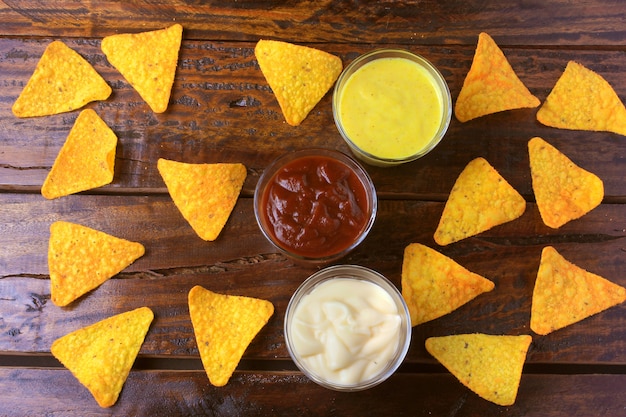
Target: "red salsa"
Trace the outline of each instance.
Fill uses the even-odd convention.
[[[332,158],[317,155],[303,157],[292,161],[284,166],[270,179],[262,198],[262,205],[269,231],[277,243],[285,249],[299,256],[320,258],[336,254],[352,245],[368,223],[370,209],[365,186],[354,171],[345,164]]]

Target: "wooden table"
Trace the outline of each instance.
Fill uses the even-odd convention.
[[[414,241],[434,247],[469,269],[494,281],[496,289],[442,318],[415,327],[409,353],[401,369],[383,385],[361,393],[339,393],[319,387],[299,373],[288,356],[282,329],[285,308],[294,289],[317,268],[297,265],[276,252],[261,234],[253,215],[252,194],[260,174],[273,159],[288,152],[314,146],[348,151],[334,125],[329,92],[299,127],[288,126],[255,60],[253,49],[258,39],[278,39],[315,47],[340,56],[345,66],[360,54],[379,47],[401,47],[426,56],[443,72],[455,100],[470,66],[479,32],[488,32],[499,45],[524,83],[543,102],[569,60],[577,61],[601,74],[626,100],[626,3],[612,0],[480,1],[226,1],[76,2],[3,1],[0,8],[0,416],[43,415],[146,415],[267,415],[526,416],[626,416],[626,304],[621,305],[547,336],[534,335],[529,327],[531,297],[542,248],[551,244],[571,262],[621,285],[626,285],[626,138],[614,134],[558,130],[537,123],[535,109],[504,112],[462,124],[453,118],[443,142],[427,157],[394,169],[366,167],[377,187],[380,211],[370,236],[341,263],[361,264],[381,272],[399,286],[403,249]],[[50,201],[41,196],[40,187],[79,112],[22,120],[13,116],[10,108],[29,78],[45,47],[58,38],[89,60],[114,90],[109,100],[91,104],[119,137],[114,180],[111,186]],[[50,344],[60,336],[111,315],[146,305],[156,316],[116,406],[101,409],[86,389],[50,355]],[[47,256],[50,223],[65,219],[145,244],[147,253],[129,268],[65,309],[50,302]],[[271,299],[277,311],[252,343],[227,386],[212,387],[202,368],[187,308],[187,291],[197,284],[218,292]],[[491,404],[465,388],[424,350],[426,337],[465,332],[533,335],[516,403],[508,408]],[[517,220],[455,244],[438,248],[432,237],[453,182],[464,166],[478,155],[486,158],[528,201],[526,212]],[[191,162],[243,162],[249,172],[240,198],[221,236],[214,242],[202,241],[177,211],[155,167],[159,157]],[[176,22],[184,26],[184,39],[168,112],[155,115],[104,57],[99,44],[105,35],[165,28]],[[533,198],[526,145],[533,135],[547,139],[578,164],[602,178],[606,189],[603,204],[581,219],[554,230],[543,225]]]

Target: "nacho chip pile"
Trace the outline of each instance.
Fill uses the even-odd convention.
[[[626,289],[595,274],[584,270],[568,261],[551,246],[543,248],[541,260],[533,293],[532,302],[530,327],[536,334],[545,335],[572,324],[626,301]]]
[[[158,169],[176,206],[198,235],[204,240],[211,241],[216,239],[226,223],[236,203],[247,174],[245,166],[239,163],[199,164],[192,164],[162,159],[158,159]]]
[[[101,48],[108,60],[124,77],[135,89],[155,113],[162,113],[167,109],[177,66],[182,37],[183,27],[179,24],[175,24],[167,28],[153,31],[129,34],[122,34],[107,36],[102,41]]]
[[[503,336],[476,333],[427,338],[426,343],[426,349],[432,355],[443,365],[464,385],[481,397],[498,405],[506,406],[514,404],[518,390],[526,355],[532,339],[530,335],[512,336]]]
[[[458,177],[450,193],[434,236],[435,241],[440,245],[446,245],[464,239],[520,217],[525,211],[526,203],[523,197],[483,158],[476,158],[469,163]]]
[[[541,138],[535,136],[528,144],[532,185],[540,215],[547,226],[557,228],[570,221],[581,217],[599,205],[604,197],[604,189],[602,180],[595,175],[579,167],[557,149]]]
[[[48,261],[51,284],[51,299],[56,306],[65,306],[98,286],[124,269],[144,254],[145,250],[142,244],[115,237],[99,231],[81,225],[63,221],[57,221],[51,225],[48,253]]]
[[[259,40],[255,48],[255,55],[262,72],[275,95],[287,123],[293,126],[298,126],[333,85],[342,70],[342,63],[339,57],[317,49],[279,41],[265,40]]]
[[[137,309],[113,316],[91,325],[68,334],[54,341],[51,347],[51,352],[91,393],[101,407],[106,408],[115,404],[141,347],[154,316],[152,311],[147,307],[142,307]]]
[[[493,282],[477,274],[471,272],[446,256],[424,245],[414,243],[405,248],[401,279],[402,294],[407,304],[413,326],[429,321],[447,314],[470,301],[482,293],[490,291],[494,288]]]
[[[472,64],[463,84],[455,105],[455,115],[459,121],[464,122],[493,113],[520,108],[533,108],[539,106],[540,102],[538,98],[531,94],[515,73],[502,51],[488,34],[480,33],[476,50]]]
[[[95,188],[111,183],[113,179],[117,139],[116,135],[97,114],[94,110],[86,109],[80,113],[56,159],[50,172],[44,182],[41,191],[42,195],[48,199],[52,199]]]
[[[198,347],[203,365],[210,381],[215,386],[223,386],[227,384],[245,351],[256,335],[267,323],[274,312],[274,307],[271,302],[255,298],[214,293],[200,286],[195,286],[190,291],[188,295],[189,310]]]
[[[626,108],[608,82],[598,74],[571,60],[537,113],[537,120],[543,124],[548,126],[565,129],[595,131],[606,131],[626,135]]]
[[[45,50],[27,84],[12,107],[14,115],[21,118],[53,115],[76,110],[93,101],[106,100],[113,90],[88,62],[83,57],[60,41],[53,41]]]

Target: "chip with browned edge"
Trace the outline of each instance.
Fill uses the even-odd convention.
[[[475,273],[471,272],[448,257],[424,245],[417,243],[413,243],[405,247],[401,278],[402,295],[405,300],[409,310],[412,327],[448,314],[481,294],[490,291],[495,287],[493,282]]]
[[[51,346],[51,352],[91,393],[101,407],[106,408],[115,404],[139,352],[154,316],[152,311],[147,307],[141,307],[134,310],[115,315],[56,339]]]
[[[227,384],[248,346],[274,313],[274,306],[270,301],[249,297],[222,294],[216,293],[199,286],[194,286],[188,294],[189,311],[202,363],[210,381],[215,386],[223,386]]]
[[[96,71],[88,61],[75,51],[60,41],[53,41],[46,49],[40,59],[30,79],[12,107],[13,114],[18,117],[32,117],[52,115],[72,111],[78,109],[93,101],[105,100],[110,96],[112,89]]]
[[[293,126],[299,125],[333,85],[343,68],[340,58],[327,52],[312,48],[279,41],[267,40],[259,40],[255,48],[255,55],[261,70],[268,83],[275,95],[287,123]]]
[[[626,136],[626,108],[609,83],[600,75],[574,61],[570,61],[545,101],[537,113],[537,120],[547,126],[563,129],[612,132]]]
[[[192,164],[168,160],[160,158],[157,163],[158,169],[176,206],[195,232],[204,240],[211,241],[216,239],[225,225],[237,201],[247,174],[246,167],[241,163]]]
[[[493,113],[509,110],[524,108],[534,108],[540,105],[539,99],[533,95],[517,76],[504,54],[492,38],[487,33],[480,33],[477,46],[471,67],[465,79],[455,105],[455,115],[459,121],[464,122]]]
[[[175,24],[167,28],[148,32],[119,34],[107,36],[102,40],[101,47],[108,60],[125,78],[146,102],[155,113],[162,113],[166,111],[168,106],[177,66],[182,38],[183,27],[179,24]]]
[[[117,142],[117,136],[98,115],[94,110],[86,109],[81,112],[77,118],[48,175],[45,180],[41,189],[42,195],[48,199],[52,199],[103,186],[112,182],[114,174],[114,167]]]
[[[526,203],[523,197],[483,158],[479,157],[471,161],[458,177],[450,193],[434,236],[435,241],[440,245],[446,245],[480,233],[496,226],[513,220],[521,216],[525,212]]]
[[[520,384],[523,367],[532,338],[529,334],[516,336],[475,333],[473,334],[462,334],[428,338],[425,343],[427,351],[432,355],[454,375],[461,383],[484,399],[502,406],[514,405]]]
[[[125,240],[85,226],[63,221],[58,221],[51,224],[48,254],[48,262],[51,284],[51,298],[54,304],[60,306],[65,306],[98,286],[124,269],[146,252],[142,244]]]
[[[580,218],[598,206],[604,197],[604,188],[602,180],[594,174],[583,169],[575,164],[566,156],[553,146],[541,138],[535,137],[530,140],[528,144],[532,183],[538,209],[545,224],[550,227],[557,228],[572,220]]]
[[[530,326],[533,331],[540,335],[546,335],[554,331],[575,323],[605,310],[626,301],[626,289],[600,276],[587,271],[573,264],[566,259],[552,247],[548,246],[543,249],[532,298]]]

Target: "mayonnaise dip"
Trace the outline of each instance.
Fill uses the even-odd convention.
[[[326,280],[315,286],[311,292],[303,296],[295,308],[289,331],[291,337],[292,349],[304,367],[319,378],[339,385],[352,385],[368,380],[384,371],[398,349],[401,337],[401,313],[391,296],[377,284],[355,278],[348,277]]]

